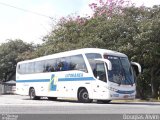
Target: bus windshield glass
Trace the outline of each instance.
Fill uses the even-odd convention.
[[[133,71],[131,66],[127,57],[123,57],[111,56],[103,56],[106,58],[112,63],[112,70],[108,70],[108,77],[109,81],[116,83],[118,83],[120,85],[132,85],[134,84],[134,80]]]

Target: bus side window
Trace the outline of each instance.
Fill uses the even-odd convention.
[[[35,73],[40,73],[44,72],[44,61],[39,61],[35,62]]]
[[[35,72],[34,65],[35,67],[35,63],[33,62],[31,62],[27,64],[27,73],[30,74],[34,73]]]
[[[25,74],[26,74],[30,73],[27,71],[29,70],[28,67],[28,63],[25,63]]]
[[[43,71],[48,72],[54,72],[55,70],[56,59],[49,59],[51,60],[46,60],[45,63],[45,68],[44,66],[45,70]]]
[[[65,61],[61,62],[63,63],[62,71],[68,71],[69,70],[69,66],[67,62]]]
[[[99,80],[106,82],[106,73],[103,61],[102,63],[97,63],[96,66],[96,75]]]
[[[26,64],[24,63],[25,64],[21,64],[21,74],[26,74]]]
[[[61,62],[59,62],[56,68],[56,71],[62,71],[63,65],[63,63]]]
[[[71,56],[71,70],[80,70],[78,71],[88,72],[87,69],[84,59],[82,55],[74,55],[76,56]]]
[[[96,79],[97,77],[97,65],[95,61],[93,60],[97,58],[102,58],[101,54],[95,53],[87,53],[86,56],[88,60],[92,70],[95,77]]]
[[[57,61],[58,64],[56,66],[56,70],[59,71],[66,71],[70,70],[70,57],[62,57],[64,58],[60,58],[58,61],[57,59],[58,63]]]

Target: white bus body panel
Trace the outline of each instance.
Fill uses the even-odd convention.
[[[86,88],[89,94],[89,98],[92,99],[104,100],[123,99],[134,99],[136,93],[135,88],[135,84],[131,86],[132,85],[120,85],[113,83],[109,81],[105,82],[98,80],[95,78],[88,62],[84,54],[89,53],[99,53],[103,56],[105,53],[109,55],[113,55],[123,57],[127,57],[126,55],[118,52],[103,49],[87,48],[88,49],[83,49],[66,52],[58,53],[59,54],[50,55],[38,58],[31,60],[20,62],[17,64],[26,63],[32,61],[39,61],[43,60],[48,59],[63,57],[80,54],[82,54],[84,58],[88,71],[89,72],[75,71],[77,70],[71,71],[50,72],[46,73],[26,74],[22,74],[16,73],[16,93],[22,95],[29,95],[29,90],[32,86],[35,90],[36,94],[36,96],[61,97],[68,97],[77,98],[77,93],[79,88],[83,87]],[[53,85],[53,90],[51,89],[51,85]]]

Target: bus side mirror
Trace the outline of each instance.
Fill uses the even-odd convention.
[[[135,62],[131,62],[131,65],[136,73],[136,75],[139,75],[142,71],[140,64]]]
[[[108,70],[112,70],[112,63],[107,59],[94,59],[97,61],[101,61],[106,63],[108,68]]]

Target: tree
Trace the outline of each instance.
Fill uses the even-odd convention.
[[[22,61],[20,60],[24,60],[28,58],[29,58],[30,53],[31,52],[33,51],[33,46],[30,44],[25,43],[21,40],[9,40],[5,43],[2,43],[0,46],[0,74],[1,72],[0,76],[0,80],[5,81],[12,80],[15,75],[16,70],[16,66],[17,62]],[[28,52],[29,54],[27,54]]]
[[[143,7],[127,6],[123,7],[123,0],[120,5],[116,2],[113,0],[110,2],[103,3],[102,0],[99,7],[96,3],[91,5],[95,13],[93,17],[87,17],[83,18],[78,16],[79,17],[72,17],[70,16],[66,18],[62,18],[59,22],[54,28],[49,35],[44,38],[44,44],[38,49],[44,52],[42,53],[48,54],[52,54],[58,52],[80,48],[89,47],[95,47],[109,49],[119,51],[127,54],[130,60],[139,62],[142,66],[143,72],[139,77],[137,83],[138,87],[138,92],[141,98],[145,98],[152,95],[155,99],[158,95],[158,91],[160,88],[159,76],[160,72],[160,58],[159,54],[160,42],[160,20],[159,22],[160,14],[160,6],[155,6],[151,8]]]

